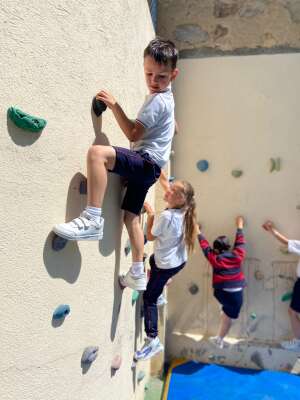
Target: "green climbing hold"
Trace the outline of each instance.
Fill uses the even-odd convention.
[[[8,110],[8,116],[15,125],[20,128],[28,131],[35,132],[39,132],[43,130],[47,123],[46,120],[28,114],[14,107],[10,107]]]
[[[280,252],[283,254],[289,254],[288,248],[284,246],[283,246],[279,248]]]
[[[278,156],[277,158],[270,158],[270,172],[276,171],[280,171],[281,167],[281,160]]]
[[[282,294],[281,301],[283,302],[291,300],[292,296],[292,292],[289,292],[285,293],[283,296]]]
[[[253,311],[250,315],[251,319],[255,320],[257,317],[256,313],[254,312]]]
[[[238,178],[241,176],[242,176],[243,172],[242,170],[233,170],[231,173],[233,177]]]
[[[132,295],[132,305],[134,305],[134,303],[138,300],[139,296],[139,291],[135,290],[133,290]]]

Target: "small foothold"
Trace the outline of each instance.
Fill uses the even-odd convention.
[[[174,176],[170,176],[168,180],[169,180],[170,184],[171,183],[175,180],[175,177]]]
[[[253,312],[250,314],[250,318],[254,320],[258,317],[257,316],[255,312]]]
[[[175,151],[173,150],[171,150],[170,155],[172,157],[174,157],[175,153]]]
[[[199,290],[199,288],[196,284],[192,284],[189,288],[189,292],[193,295],[197,294]]]
[[[68,241],[68,240],[61,237],[55,234],[54,235],[52,241],[52,249],[55,251],[59,251],[63,249],[66,245]]]
[[[263,280],[264,278],[264,276],[263,272],[262,272],[258,270],[257,270],[254,272],[254,276],[256,280]]]
[[[211,360],[215,360],[216,358],[216,356],[215,355],[212,355],[208,356],[208,359]]]
[[[102,101],[95,98],[97,97],[94,97],[92,103],[92,107],[94,112],[97,117],[101,116],[101,114],[105,111],[107,107],[105,103]]]
[[[134,305],[137,300],[138,300],[140,292],[136,290],[133,290],[132,295],[132,305]]]
[[[130,242],[128,239],[124,248],[125,257],[126,256],[128,256],[129,252],[130,254],[131,248]]]
[[[298,210],[300,210],[300,205],[297,205],[296,208]]]
[[[14,107],[10,107],[7,112],[8,116],[13,123],[18,127],[25,130],[33,132],[39,132],[43,130],[47,123],[47,121],[41,118],[36,117],[28,114]]]
[[[145,391],[149,390],[149,384],[146,384],[144,388]]]
[[[289,254],[288,248],[283,246],[279,248],[280,252],[283,254]]]
[[[148,255],[149,254],[145,253],[143,255],[143,262],[145,262],[148,257]]]
[[[293,292],[289,292],[285,293],[283,296],[282,294],[281,301],[283,302],[288,301],[292,299],[292,296]]]
[[[63,318],[69,314],[70,313],[70,309],[69,305],[59,305],[55,310],[53,314],[53,319],[59,319]]]
[[[87,193],[87,180],[85,179],[81,181],[79,187],[79,193],[82,195],[86,195]]]
[[[139,361],[134,358],[131,366],[132,369],[136,368],[136,366],[138,362]]]
[[[138,375],[137,376],[137,381],[140,382],[143,380],[146,375],[144,371],[139,371]]]
[[[243,175],[243,171],[241,170],[232,170],[231,174],[232,174],[233,177],[238,178]]]
[[[122,361],[122,359],[120,355],[116,355],[113,359],[111,364],[111,368],[115,370],[118,370],[120,368]]]
[[[200,160],[197,162],[197,166],[198,170],[201,170],[199,171],[204,172],[208,170],[209,166],[209,164],[207,160]]]
[[[82,364],[86,364],[91,363],[97,358],[99,347],[95,346],[89,346],[91,347],[87,347],[84,351],[81,360]]]

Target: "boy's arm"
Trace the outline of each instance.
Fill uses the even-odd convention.
[[[234,246],[233,252],[240,260],[242,262],[246,254],[245,245],[245,239],[243,231],[244,224],[244,220],[242,216],[238,216],[236,219],[236,223],[237,229]]]
[[[288,245],[289,239],[276,230],[274,225],[272,221],[266,221],[262,226],[265,230],[271,233],[277,240],[286,245]]]
[[[143,125],[137,121],[133,121],[127,117],[121,106],[117,102],[113,96],[109,93],[103,90],[96,95],[97,99],[101,100],[111,109],[118,124],[125,135],[129,140],[129,141],[134,142],[140,139],[144,133],[145,129]]]
[[[214,264],[216,259],[216,256],[213,251],[205,237],[201,231],[201,228],[199,224],[196,226],[198,227],[197,231],[199,244],[202,250],[205,257],[207,258],[210,263]]]

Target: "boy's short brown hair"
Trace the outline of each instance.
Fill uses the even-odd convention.
[[[147,47],[145,48],[144,53],[144,57],[149,56],[153,58],[158,64],[170,65],[172,69],[176,68],[178,57],[178,51],[175,46],[173,42],[169,40],[166,40],[158,37],[152,40],[151,40]]]

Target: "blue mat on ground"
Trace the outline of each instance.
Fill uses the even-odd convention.
[[[168,391],[167,400],[271,400],[300,400],[300,377],[289,373],[274,371],[261,371],[209,364],[204,364],[191,361],[173,368]]]

